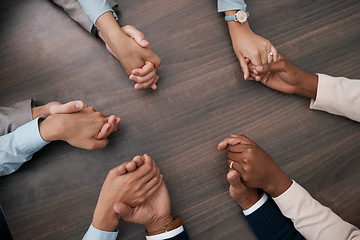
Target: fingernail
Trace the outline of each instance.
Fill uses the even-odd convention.
[[[142,85],[138,85],[138,88],[141,89],[144,87]]]
[[[140,41],[144,44],[148,44],[148,42],[149,41],[145,40]]]
[[[244,80],[246,80],[246,77],[244,73]]]
[[[235,180],[236,178],[236,176],[233,176],[229,179],[231,180]]]
[[[79,108],[79,104],[77,102],[76,105],[75,105],[77,109]]]
[[[133,77],[132,80],[137,81],[137,78],[135,77]]]
[[[256,69],[258,71],[263,71],[263,66],[257,66]]]

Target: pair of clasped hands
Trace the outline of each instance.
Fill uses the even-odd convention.
[[[171,213],[171,204],[169,194],[161,173],[154,160],[146,154],[134,157],[132,161],[126,162],[116,167],[110,171],[102,187],[94,213],[92,224],[96,229],[111,232],[115,231],[120,219],[130,222],[140,224],[145,226],[147,233],[154,233],[159,231],[165,226],[173,221]],[[232,135],[218,144],[218,150],[228,150],[229,164],[232,168],[226,176],[230,184],[229,192],[231,196],[243,209],[247,209],[257,202],[260,198],[255,188],[261,188],[274,197],[278,196],[286,190],[292,183],[289,178],[269,155],[255,143],[247,137],[240,135]]]

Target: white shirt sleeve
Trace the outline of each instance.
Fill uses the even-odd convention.
[[[261,207],[268,199],[268,196],[265,194],[263,194],[261,198],[252,206],[249,209],[243,210],[243,214],[246,216],[250,215],[251,214]]]
[[[310,195],[307,191],[294,181],[293,181],[292,185],[281,195],[273,199],[278,206],[284,216],[292,220],[296,229],[307,239],[322,240],[337,239],[335,240],[356,239],[360,239],[360,230],[354,226],[346,222],[328,208],[322,205]]]
[[[107,12],[112,11],[112,9],[107,0],[78,0],[81,5],[86,13],[94,24],[96,24],[97,19],[102,15]]]
[[[344,116],[356,121],[360,121],[360,80],[349,79],[342,77],[333,77],[326,75],[322,74],[318,74],[318,84],[316,100],[311,100],[310,108],[313,109],[326,111],[333,114]]]
[[[14,172],[19,169],[22,164],[31,159],[33,154],[38,151],[42,148],[49,143],[43,140],[40,135],[38,123],[40,118],[37,118],[26,124],[21,126],[14,131],[8,134],[4,135],[0,137],[0,176],[8,175]]]
[[[146,236],[146,240],[160,240],[172,238],[179,234],[183,232],[184,230],[183,226],[181,224],[181,226],[177,228],[170,231],[155,235],[150,236]]]

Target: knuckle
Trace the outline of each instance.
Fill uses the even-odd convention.
[[[144,164],[144,170],[148,173],[153,169],[151,165],[150,164],[146,164],[145,166]]]
[[[130,30],[128,29],[132,28],[134,27],[130,25],[126,25],[121,28],[124,30]]]

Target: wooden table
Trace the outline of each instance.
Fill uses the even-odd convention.
[[[51,2],[38,0],[27,1],[5,0],[0,5],[0,54],[0,97],[2,107],[31,97],[39,104],[55,101],[64,102],[80,99],[104,113],[119,115],[122,120],[118,131],[109,137],[110,143],[106,149],[91,151],[74,148],[63,142],[53,142],[37,153],[31,161],[23,165],[16,173],[0,178],[0,201],[15,239],[80,239],[88,228],[101,186],[109,170],[136,155],[146,153],[155,159],[163,174],[172,200],[172,214],[184,218],[184,225],[192,239],[256,239],[237,205],[229,196],[226,175],[228,170],[226,153],[216,150],[217,143],[232,133],[245,134],[265,149],[289,176],[305,187],[315,198],[352,224],[360,227],[360,143],[359,124],[343,117],[309,109],[309,99],[275,92],[256,82],[244,81],[238,61],[234,54],[223,14],[217,13],[216,0],[149,1],[131,0],[119,2],[121,24],[132,24],[145,34],[162,61],[158,90],[135,91],[120,63],[108,53],[101,41],[91,36]],[[359,0],[333,1],[257,0],[248,2],[251,26],[254,32],[268,39],[285,55],[305,71],[360,79],[360,4]],[[121,222],[119,226],[119,239],[144,239],[144,228],[138,225]]]

